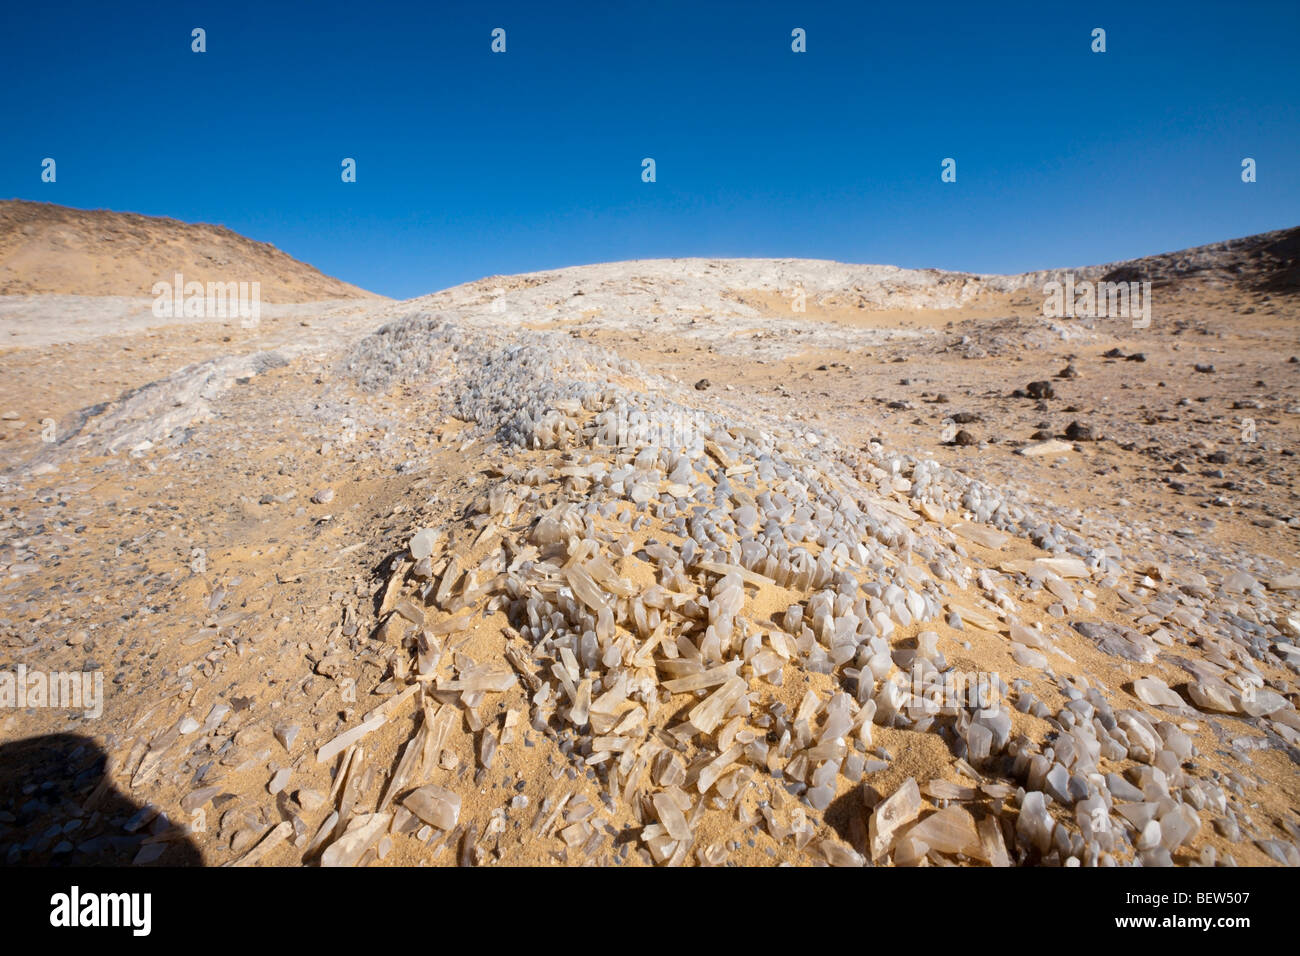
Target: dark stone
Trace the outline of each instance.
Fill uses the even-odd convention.
[[[1073,421],[1065,430],[1065,435],[1067,439],[1074,441],[1095,441],[1099,440],[1100,436],[1099,432],[1091,426],[1081,423],[1077,421]]]

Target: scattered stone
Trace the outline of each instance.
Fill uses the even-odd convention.
[[[1072,452],[1074,448],[1073,443],[1053,439],[1025,446],[1017,450],[1018,454],[1028,457],[1050,456]]]
[[[1078,442],[1090,442],[1099,440],[1100,435],[1092,426],[1081,423],[1077,421],[1073,421],[1066,429],[1064,434],[1067,439]]]

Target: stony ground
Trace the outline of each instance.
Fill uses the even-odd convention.
[[[0,854],[7,862],[169,862],[301,864],[1084,864],[1300,864],[1300,723],[1296,708],[1300,524],[1295,482],[1300,393],[1296,299],[1205,285],[1166,288],[1146,330],[1119,320],[1043,320],[1037,293],[1014,287],[837,293],[833,274],[727,265],[654,267],[491,279],[418,300],[269,315],[257,330],[226,324],[133,328],[58,345],[39,338],[0,353],[4,478],[0,493],[0,670],[103,671],[104,714],[93,719],[55,709],[0,710]],[[994,700],[921,699],[943,674],[984,678]],[[801,276],[811,295],[799,314],[784,291]]]

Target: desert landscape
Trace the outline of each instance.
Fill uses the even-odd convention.
[[[798,259],[679,259],[615,262],[480,280],[401,302],[373,294],[221,227],[13,200],[0,204],[0,673],[103,675],[97,706],[54,706],[12,680],[0,716],[0,859],[9,865],[532,866],[593,865],[1300,866],[1300,497],[1300,227],[1131,261],[1004,277]],[[196,282],[259,281],[259,319],[157,315],[154,285],[179,273]],[[1044,315],[1045,286],[1064,281],[1144,286],[1150,319]]]

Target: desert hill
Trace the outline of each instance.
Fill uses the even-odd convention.
[[[149,296],[154,283],[182,272],[187,281],[259,281],[264,302],[291,303],[337,299],[375,298],[374,294],[326,275],[269,244],[256,241],[218,225],[185,223],[169,218],[99,210],[84,210],[44,203],[14,200],[0,202],[0,295],[55,293],[100,296]]]

